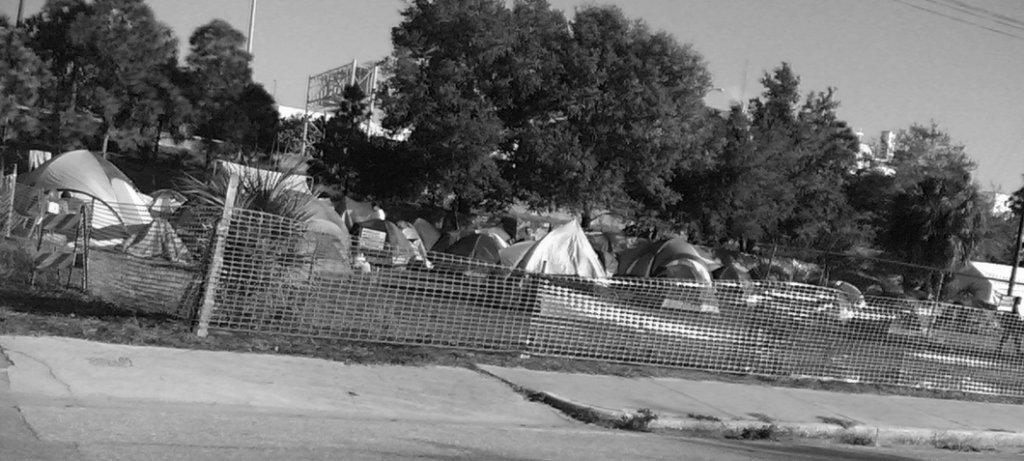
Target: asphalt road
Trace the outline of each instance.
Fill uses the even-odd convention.
[[[497,424],[463,424],[447,422],[341,417],[323,414],[293,413],[246,408],[188,404],[162,404],[119,402],[85,406],[57,400],[17,399],[0,395],[0,459],[7,461],[54,460],[106,461],[225,460],[492,460],[503,461],[550,460],[822,460],[906,460],[961,459],[964,454],[914,450],[896,450],[872,448],[839,448],[766,442],[741,442],[686,438],[667,434],[639,433],[606,430],[580,424],[556,427]],[[971,455],[971,459],[1021,459],[1001,454]]]

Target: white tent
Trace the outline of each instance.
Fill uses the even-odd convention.
[[[536,242],[524,242],[512,245],[499,251],[503,263],[530,272],[563,275],[573,275],[590,278],[606,278],[607,274],[597,254],[577,221],[572,221],[554,229]]]
[[[1000,310],[1009,310],[1012,305],[1012,301],[1007,295],[1009,288],[1013,267],[1009,265],[975,261],[971,261],[957,274],[953,277],[948,288],[951,292],[968,291],[972,293],[975,300],[988,306],[998,306]],[[1014,288],[1014,296],[1024,296],[1024,268],[1018,268]]]
[[[64,153],[47,161],[31,172],[19,178],[19,185],[29,189],[24,195],[34,196],[39,192],[55,191],[67,197],[87,202],[95,201],[92,222],[94,241],[117,244],[146,226],[153,220],[149,210],[152,199],[138,191],[128,177],[109,161],[94,153],[86,150],[78,150]],[[30,205],[35,200],[25,200]],[[28,210],[18,210],[26,215]]]

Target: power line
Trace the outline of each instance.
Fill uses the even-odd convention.
[[[1020,26],[1024,26],[1024,20],[1017,19],[1003,14],[997,13],[987,9],[973,5],[957,0],[945,0],[952,3],[982,14],[1004,21],[1015,24]]]
[[[996,16],[1001,16],[986,10],[982,11],[977,11],[979,9],[955,0],[944,1],[936,0],[925,0],[925,1],[949,8],[977,18],[994,22],[1009,28],[1024,31],[1024,21],[1016,25],[1014,18],[1005,17],[1011,21],[1007,21]]]
[[[985,25],[981,24],[958,17],[934,10],[917,5],[904,0],[892,0],[895,2],[932,14],[944,17],[948,19],[963,23],[972,26],[988,30],[998,34],[1024,41],[1024,36],[1015,35],[1008,32],[992,28]]]

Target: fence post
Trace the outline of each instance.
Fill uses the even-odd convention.
[[[12,223],[14,215],[14,210],[16,187],[17,167],[11,175],[4,175],[2,179],[3,181],[2,188],[8,196],[3,197],[6,202],[3,207],[7,216],[3,216],[3,224],[2,235],[4,239],[9,238],[12,230]]]
[[[226,194],[222,215],[214,231],[214,243],[207,274],[207,279],[200,307],[199,317],[196,334],[200,337],[207,337],[215,299],[214,299],[222,268],[227,235],[230,227],[230,223],[237,193],[239,178],[236,173],[231,173]]]

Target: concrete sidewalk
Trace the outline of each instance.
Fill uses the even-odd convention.
[[[325,360],[287,356],[115,345],[58,337],[0,337],[0,347],[13,364],[7,370],[10,394],[17,400],[48,399],[67,400],[70,405],[103,404],[205,404],[212,408],[225,407],[272,410],[278,413],[348,415],[361,418],[446,421],[467,423],[544,426],[567,426],[574,423],[554,410],[526,401],[499,381],[468,369],[448,367],[412,367],[351,365]]]
[[[538,427],[571,427],[577,424],[555,409],[532,402],[513,392],[508,383],[546,396],[545,401],[563,409],[588,409],[611,418],[634,414],[638,409],[649,408],[660,417],[651,426],[688,429],[760,427],[769,422],[810,435],[839,431],[845,425],[875,433],[880,441],[896,437],[927,438],[943,433],[980,437],[994,446],[1024,446],[1024,406],[836,392],[666,378],[632,378],[548,372],[480,365],[482,373],[462,368],[347,365],[343,363],[300,357],[114,345],[57,337],[0,337],[0,347],[11,361],[6,370],[9,397],[24,403],[35,399],[66,402],[68,406],[197,405],[215,412],[221,409],[303,415],[323,414],[330,417]]]
[[[929,438],[937,434],[970,436],[998,446],[1024,445],[1024,406],[897,396],[858,394],[705,381],[696,381],[668,378],[625,378],[595,375],[559,373],[481,365],[482,370],[527,391],[541,393],[547,399],[569,408],[588,409],[613,418],[635,414],[640,409],[651,409],[659,418],[650,426],[683,429],[707,429],[710,424],[734,428],[762,426],[769,422],[809,435],[840,431],[844,425],[876,434],[880,439],[907,438]]]

